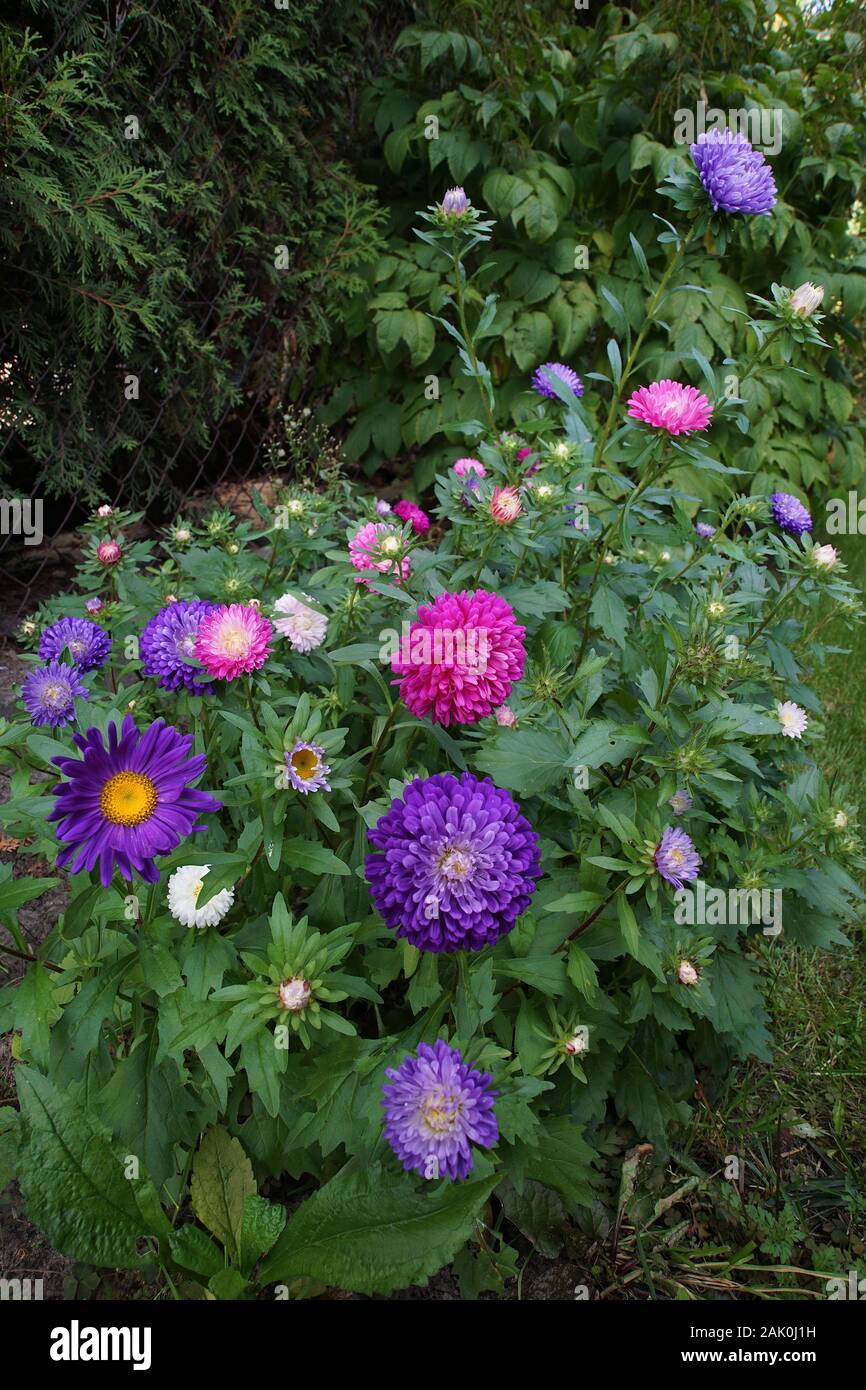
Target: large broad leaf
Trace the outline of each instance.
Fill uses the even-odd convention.
[[[223,1127],[213,1127],[204,1137],[194,1161],[191,1182],[193,1208],[197,1217],[221,1242],[234,1262],[240,1258],[241,1238],[246,1198],[257,1191],[251,1163],[238,1139],[231,1136]]]
[[[565,774],[565,763],[570,751],[563,737],[556,732],[542,729],[514,729],[504,728],[499,730],[492,740],[484,745],[475,758],[477,768],[491,776],[496,785],[526,796],[541,793],[562,780]]]
[[[90,1264],[118,1268],[138,1268],[153,1256],[138,1246],[143,1236],[167,1238],[171,1230],[149,1177],[133,1177],[126,1156],[113,1148],[104,1131],[75,1095],[58,1091],[46,1077],[29,1067],[18,1067],[16,1080],[26,1134],[21,1150],[18,1169],[29,1217],[59,1252]]]
[[[413,1284],[421,1284],[451,1260],[473,1231],[475,1220],[498,1180],[498,1176],[435,1187],[432,1191],[417,1190],[418,1180],[405,1175],[397,1179],[378,1168],[347,1172],[346,1168],[300,1207],[277,1243],[261,1274],[264,1282],[286,1282],[303,1276],[353,1292],[386,1294]]]
[[[349,875],[351,871],[349,866],[324,845],[298,837],[284,842],[282,856],[284,864],[300,868],[317,875],[326,874]]]

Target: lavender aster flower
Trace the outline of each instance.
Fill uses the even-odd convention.
[[[64,617],[45,629],[40,640],[39,655],[43,660],[60,659],[64,650],[68,650],[74,665],[83,673],[101,667],[106,661],[111,648],[111,639],[99,625],[87,619],[75,617]]]
[[[321,790],[331,790],[327,777],[331,770],[325,759],[325,750],[316,744],[299,741],[285,755],[288,782],[298,791],[305,794]]]
[[[213,687],[196,661],[196,647],[199,625],[216,605],[200,600],[170,602],[148,621],[141,634],[140,651],[145,675],[158,678],[159,686],[175,692],[183,687],[195,695],[213,693]]]
[[[770,500],[772,517],[782,530],[793,535],[798,535],[812,530],[812,518],[808,511],[796,497],[780,492],[771,495]]]
[[[440,206],[443,213],[450,215],[461,215],[466,212],[469,206],[469,200],[464,190],[460,185],[446,191]]]
[[[673,795],[669,798],[668,803],[672,808],[677,816],[684,815],[690,810],[693,804],[693,799],[686,790],[676,790]]]
[[[710,524],[702,521],[695,522],[695,531],[698,537],[702,539],[712,539],[716,533],[716,528]]]
[[[416,1055],[408,1055],[397,1069],[386,1069],[388,1080],[383,1087],[383,1105],[385,1113],[385,1137],[405,1169],[434,1180],[444,1176],[454,1180],[466,1178],[473,1168],[471,1142],[488,1149],[498,1143],[499,1133],[490,1074],[480,1072],[463,1061],[459,1051],[439,1040],[432,1046],[420,1042]]]
[[[679,890],[683,888],[683,883],[697,878],[701,860],[690,837],[681,829],[677,827],[667,826],[655,851],[654,859],[659,875]]]
[[[100,730],[94,727],[72,737],[83,757],[58,757],[53,760],[67,779],[56,787],[55,807],[46,819],[57,822],[56,837],[65,844],[57,858],[58,867],[73,861],[70,872],[91,871],[98,862],[102,886],[110,886],[115,866],[124,878],[131,879],[134,868],[147,883],[160,880],[154,857],[172,852],[189,833],[204,828],[197,823],[200,814],[217,810],[221,803],[208,793],[191,787],[207,766],[204,755],[188,756],[194,740],[158,719],[142,735],[130,715],[126,716],[120,729],[115,721],[109,724],[107,746]]]
[[[538,837],[508,792],[465,771],[459,779],[449,773],[414,780],[367,835],[377,851],[366,858],[365,870],[374,904],[390,928],[421,950],[435,952],[459,949],[481,949],[510,931],[531,900],[540,873]]]
[[[564,364],[555,362],[549,362],[536,369],[532,379],[532,385],[539,394],[551,400],[558,400],[559,398],[549,382],[546,374],[550,374],[556,377],[572,390],[573,394],[577,397],[581,397],[584,392],[582,381],[573,369]]]
[[[715,211],[761,215],[769,213],[776,204],[776,189],[772,169],[758,150],[739,132],[713,130],[699,136],[697,143],[691,145],[690,151],[703,186]]]
[[[31,723],[35,726],[63,727],[74,718],[74,698],[89,699],[89,693],[80,678],[80,670],[69,664],[53,660],[45,666],[34,669],[26,677],[22,686],[22,698],[31,716]]]

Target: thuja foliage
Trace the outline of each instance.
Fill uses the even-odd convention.
[[[720,457],[750,475],[745,489],[759,495],[785,483],[817,492],[854,485],[864,470],[864,439],[852,410],[862,363],[862,316],[866,298],[866,249],[859,221],[865,163],[862,14],[854,4],[807,5],[745,0],[581,9],[556,3],[528,6],[419,0],[414,21],[399,34],[394,59],[367,91],[368,157],[358,168],[377,185],[390,214],[390,240],[346,320],[351,338],[324,418],[349,424],[347,451],[373,469],[395,454],[412,455],[419,489],[427,486],[455,443],[471,443],[472,396],[446,339],[431,322],[448,290],[448,267],[408,235],[414,208],[436,196],[444,180],[459,184],[501,220],[496,246],[469,293],[469,312],[478,315],[486,293],[498,294],[497,310],[478,336],[495,385],[498,426],[519,426],[530,409],[527,374],[553,356],[598,382],[586,399],[591,415],[604,422],[611,394],[607,338],[647,330],[628,369],[634,384],[675,375],[699,383],[695,353],[722,364],[747,350],[748,293],[763,293],[768,283],[816,282],[826,288],[827,340],[817,375],[797,348],[786,371],[778,343],[762,370],[745,384],[747,431],[724,427],[714,442]],[[771,216],[740,225],[724,242],[708,227],[674,272],[675,295],[660,309],[647,286],[666,266],[655,217],[670,215],[670,203],[654,191],[672,168],[682,174],[689,162],[687,113],[696,121],[701,102],[708,127],[714,111],[763,124],[779,197]]]
[[[810,681],[832,616],[860,612],[834,548],[812,544],[809,510],[793,495],[747,496],[714,447],[746,409],[706,363],[701,391],[667,380],[625,396],[624,373],[615,373],[614,418],[602,445],[576,376],[557,364],[535,375],[536,404],[520,433],[482,427],[477,451],[437,474],[435,520],[414,505],[378,503],[330,469],[328,487],[276,478],[274,506],[259,502],[256,525],[219,511],[194,527],[180,519],[157,542],[126,539],[134,516],[104,507],[91,519],[76,591],[53,600],[24,624],[23,715],[0,730],[11,795],[1,814],[23,866],[54,860],[55,876],[5,872],[0,907],[22,978],[0,991],[0,1025],[14,1033],[18,1105],[3,1111],[3,1171],[17,1175],[31,1218],[61,1251],[90,1263],[150,1270],[183,1296],[310,1296],[330,1284],[371,1294],[422,1282],[451,1260],[466,1296],[501,1285],[517,1263],[517,1235],[573,1219],[605,1197],[602,1157],[614,1123],[665,1152],[688,1115],[698,1079],[707,1094],[743,1058],[772,1059],[761,963],[793,942],[831,949],[857,913],[864,856],[851,794],[825,782],[814,760],[823,718]],[[498,246],[499,225],[456,187],[415,224],[437,273],[454,275],[440,314],[479,418],[496,417],[497,391],[462,307]],[[739,378],[750,378],[768,341],[784,355],[825,342],[814,288],[777,286],[751,310]],[[683,208],[659,235],[672,261],[710,216],[695,170],[667,188]],[[16,908],[63,882],[66,904],[35,951],[16,920]],[[683,478],[718,479],[719,503],[700,505]],[[753,210],[771,196],[761,165],[746,198]],[[743,213],[712,217],[718,237],[733,233]],[[608,345],[611,366],[629,355],[626,335]],[[661,303],[665,286],[646,269],[648,294]]]
[[[339,159],[348,134],[346,69],[360,76],[371,52],[369,6],[354,0],[321,6],[302,0],[281,5],[183,0],[166,5],[25,1],[4,6],[0,29],[2,113],[0,334],[4,364],[0,384],[4,429],[12,432],[2,455],[7,477],[23,492],[33,487],[34,465],[46,467],[40,493],[98,494],[100,477],[124,478],[142,494],[165,483],[177,458],[204,460],[206,479],[232,449],[255,404],[247,455],[274,410],[300,387],[299,372],[313,347],[327,342],[347,297],[361,288],[358,270],[379,248],[378,212],[365,189]]]

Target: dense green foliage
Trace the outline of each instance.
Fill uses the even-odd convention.
[[[0,328],[5,366],[0,385],[4,421],[15,425],[4,459],[14,485],[29,492],[39,465],[47,465],[40,493],[96,493],[101,477],[129,478],[124,495],[162,484],[178,456],[205,459],[204,476],[212,478],[247,424],[253,444],[278,406],[299,386],[298,369],[337,326],[346,297],[359,289],[358,269],[379,245],[375,204],[338,157],[345,135],[346,67],[361,75],[369,47],[368,5],[354,0],[322,5],[296,0],[286,6],[186,0],[168,6],[116,6],[116,23],[107,22],[103,3],[25,1],[5,6],[0,27],[0,235]]]
[[[423,2],[415,6],[417,21],[399,35],[394,63],[373,84],[365,104],[377,154],[359,166],[389,207],[391,236],[348,320],[354,341],[337,365],[329,358],[328,377],[338,381],[325,418],[352,423],[346,449],[369,467],[407,451],[416,459],[416,484],[424,488],[460,437],[460,423],[475,416],[471,389],[462,379],[446,338],[425,315],[439,312],[446,286],[427,248],[406,236],[414,208],[439,197],[445,182],[464,184],[473,201],[501,219],[496,249],[478,280],[475,307],[492,290],[501,298],[481,344],[496,386],[500,426],[518,422],[527,411],[527,373],[551,356],[566,361],[581,374],[609,374],[606,339],[643,326],[649,297],[629,240],[635,236],[654,271],[663,261],[654,214],[670,216],[670,205],[653,191],[670,169],[690,163],[686,145],[675,143],[678,110],[694,110],[702,97],[711,108],[778,112],[782,149],[770,156],[781,198],[771,217],[749,220],[722,249],[708,233],[700,250],[699,290],[680,292],[642,345],[633,365],[634,385],[670,375],[700,380],[692,349],[717,365],[743,350],[748,293],[767,295],[771,281],[794,285],[808,279],[826,287],[831,311],[820,376],[763,374],[747,383],[749,433],[732,432],[716,444],[723,459],[746,470],[756,494],[785,482],[806,490],[854,485],[864,467],[863,429],[851,418],[862,362],[862,316],[866,300],[866,244],[851,213],[862,193],[866,152],[862,83],[862,18],[856,5],[838,4],[810,14],[795,3],[656,4],[634,12],[610,5],[585,14],[558,3],[525,6]],[[597,378],[586,404],[602,418],[607,410],[608,388]],[[694,284],[696,275],[685,263],[673,283]]]

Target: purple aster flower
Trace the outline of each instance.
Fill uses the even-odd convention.
[[[298,741],[285,755],[288,781],[298,791],[304,794],[321,790],[331,790],[327,777],[331,770],[325,759],[325,753],[323,748],[312,743]]]
[[[201,600],[171,602],[149,620],[141,634],[140,651],[145,676],[158,677],[160,687],[174,691],[184,687],[195,695],[213,693],[213,687],[202,668],[196,662],[196,645],[200,623],[216,606]]]
[[[812,530],[812,519],[810,513],[796,497],[780,492],[771,495],[770,500],[772,517],[782,530],[793,535],[799,535]]]
[[[686,790],[676,790],[673,795],[669,798],[668,804],[673,808],[675,815],[684,815],[690,810],[693,804],[693,799]]]
[[[44,660],[60,659],[64,650],[68,650],[73,663],[82,673],[101,667],[107,659],[112,645],[107,633],[97,624],[87,619],[75,617],[64,617],[45,629],[40,640],[39,655]]]
[[[390,928],[421,950],[432,952],[460,949],[481,949],[510,931],[529,904],[540,875],[538,837],[508,792],[465,771],[459,779],[449,773],[414,780],[367,835],[377,851],[366,858],[365,871],[374,904]]]
[[[697,143],[691,145],[690,151],[703,186],[715,211],[761,215],[769,213],[776,204],[776,188],[771,166],[740,132],[714,130],[699,136]]]
[[[716,528],[710,524],[702,521],[697,521],[694,528],[697,536],[703,539],[712,539],[716,533]]]
[[[63,727],[74,718],[74,698],[89,699],[89,693],[83,683],[79,669],[70,664],[52,660],[47,665],[31,670],[22,684],[22,698],[31,716],[33,726]]]
[[[460,185],[446,191],[440,206],[443,213],[450,215],[461,215],[466,212],[469,206],[469,200],[464,190]]]
[[[432,1180],[445,1176],[453,1180],[466,1178],[474,1166],[470,1143],[489,1149],[498,1142],[499,1133],[490,1074],[480,1072],[463,1061],[459,1052],[440,1040],[432,1046],[420,1042],[416,1055],[409,1054],[397,1069],[386,1069],[388,1080],[383,1087],[383,1105],[385,1113],[385,1137],[405,1169]]]
[[[198,824],[199,815],[219,809],[221,803],[208,793],[190,787],[206,768],[205,755],[188,756],[194,740],[158,718],[142,735],[130,715],[125,716],[120,732],[114,720],[109,726],[107,747],[100,730],[94,727],[72,737],[84,757],[58,757],[53,760],[68,780],[56,786],[56,802],[47,820],[57,822],[56,837],[66,843],[56,859],[60,867],[74,858],[70,872],[91,871],[98,861],[102,885],[109,886],[116,866],[123,877],[130,880],[134,868],[147,883],[160,880],[153,858],[172,852],[187,835],[204,827]]]
[[[659,875],[680,891],[683,887],[683,883],[697,878],[701,860],[690,837],[680,828],[667,826],[655,851],[654,859]]]
[[[546,373],[556,377],[572,390],[573,394],[577,397],[583,396],[584,389],[581,379],[570,367],[561,363],[549,362],[536,369],[532,379],[532,385],[539,394],[551,400],[558,400],[559,398],[549,382]]]
[[[104,606],[103,600],[97,596],[93,596],[88,598],[85,604],[86,610],[90,613],[98,613]]]

